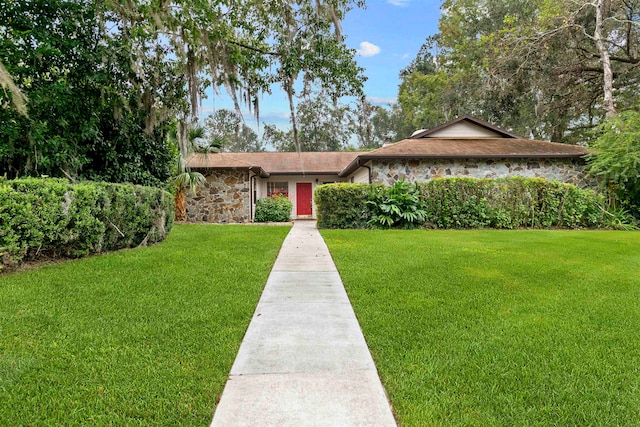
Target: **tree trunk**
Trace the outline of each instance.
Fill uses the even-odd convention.
[[[175,220],[178,221],[186,221],[186,207],[184,191],[181,188],[176,195],[175,200],[175,209],[176,207]]]
[[[603,69],[603,75],[604,106],[607,118],[612,117],[615,113],[615,106],[613,94],[613,75],[610,56],[608,49],[609,45],[604,22],[608,10],[607,0],[597,0],[596,5],[596,22],[594,34],[595,43],[599,52]]]
[[[298,131],[294,104],[293,99],[293,90],[294,80],[292,76],[289,76],[287,81],[285,83],[285,90],[287,93],[289,103],[292,125],[294,144],[298,153],[302,152],[298,136]]]

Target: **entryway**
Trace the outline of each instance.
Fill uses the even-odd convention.
[[[305,216],[310,216],[313,214],[312,209],[312,183],[296,183],[296,217]]]

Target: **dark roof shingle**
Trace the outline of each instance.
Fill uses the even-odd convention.
[[[587,149],[580,146],[517,138],[462,138],[458,139],[448,138],[422,138],[418,139],[407,139],[367,153],[363,153],[346,167],[339,175],[347,176],[356,170],[364,162],[375,159],[379,160],[386,159],[457,158],[579,158],[589,153]]]
[[[406,139],[391,145],[369,152],[301,152],[219,153],[195,154],[188,160],[187,166],[196,169],[238,169],[251,170],[263,177],[268,177],[273,174],[277,175],[326,174],[348,176],[369,160],[438,158],[579,158],[589,153],[587,149],[580,146],[517,138],[459,138],[422,138],[418,139]]]
[[[255,153],[221,153],[195,154],[188,160],[187,165],[192,168],[244,169],[253,170],[262,176],[267,177],[272,174],[338,174],[362,152],[304,152],[300,153],[290,152],[257,152]]]

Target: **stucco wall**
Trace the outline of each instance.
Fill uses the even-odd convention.
[[[207,180],[206,184],[200,188],[195,196],[188,192],[186,196],[187,220],[191,222],[234,223],[241,223],[250,222],[250,207],[249,172],[236,170],[208,170],[202,172]]]
[[[587,176],[584,166],[584,162],[580,159],[438,159],[405,160],[398,160],[372,161],[372,182],[390,185],[399,180],[403,179],[410,182],[419,181],[428,181],[435,178],[458,177],[485,178],[499,178],[516,176],[529,177],[538,177],[570,183],[583,188],[588,187],[593,188],[597,187],[595,181]]]
[[[359,169],[354,172],[351,176],[351,182],[356,183],[363,183],[368,184],[369,182],[369,169],[366,167],[360,167]],[[371,166],[371,162],[366,162],[366,166],[370,167]]]
[[[438,131],[432,133],[427,136],[430,138],[500,138],[503,136],[498,133],[480,126],[476,124],[465,121],[462,121],[448,126]]]

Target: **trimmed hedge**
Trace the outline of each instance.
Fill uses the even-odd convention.
[[[292,203],[288,197],[283,195],[273,195],[256,201],[256,210],[254,220],[256,222],[287,222],[291,220]]]
[[[166,191],[156,188],[125,184],[86,182],[71,184],[61,179],[47,179],[28,178],[0,182],[0,268],[17,266],[20,262],[45,257],[77,257],[159,242],[167,236],[173,223],[174,213],[173,197]]]
[[[371,217],[371,213],[366,202],[371,200],[371,189],[374,187],[380,188],[383,186],[376,184],[369,185],[365,184],[336,183],[317,186],[314,195],[314,199],[316,206],[317,226],[320,228],[337,228],[341,229],[358,228],[365,228]]]
[[[420,185],[422,201],[427,211],[425,226],[437,228],[481,228],[485,227],[502,229],[525,228],[596,228],[604,226],[605,202],[604,197],[592,190],[579,189],[575,185],[538,178],[525,178],[516,177],[500,179],[477,179],[467,178],[437,179]]]
[[[429,228],[497,228],[502,229],[525,228],[594,228],[607,227],[611,216],[607,214],[604,196],[592,190],[579,189],[574,185],[537,178],[523,178],[516,177],[499,179],[445,178],[417,184],[420,194],[421,208],[426,211],[426,220],[414,225]],[[372,203],[376,204],[376,195],[380,192],[379,185],[353,184],[330,184],[317,187],[315,197],[318,214],[318,227],[323,228],[366,228],[372,217]]]

